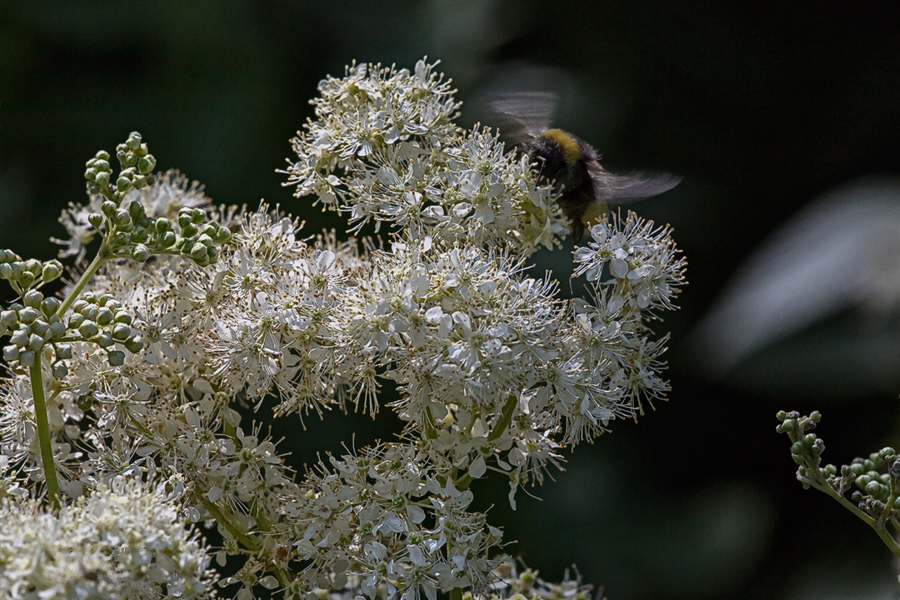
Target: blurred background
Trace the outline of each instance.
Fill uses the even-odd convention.
[[[668,171],[685,176],[676,190],[633,206],[642,216],[670,225],[690,264],[680,309],[657,327],[673,333],[668,356],[673,390],[669,402],[570,454],[565,471],[509,509],[504,481],[477,482],[476,495],[523,559],[546,579],[558,580],[572,564],[611,600],[897,599],[896,564],[872,531],[825,495],[803,489],[795,479],[787,437],[775,434],[777,409],[821,410],[827,460],[840,464],[900,441],[900,329],[897,311],[900,283],[900,13],[897,3],[850,5],[805,2],[757,5],[743,2],[585,2],[504,0],[427,2],[255,1],[189,2],[0,2],[0,244],[28,257],[52,258],[58,250],[47,238],[64,235],[55,218],[68,203],[84,199],[83,162],[101,148],[112,149],[133,130],[140,130],[163,169],[175,167],[203,183],[215,202],[257,205],[261,198],[307,220],[309,232],[341,225],[281,187],[290,139],[312,113],[308,102],[325,74],[341,75],[351,59],[410,67],[422,56],[440,60],[464,104],[460,124],[491,123],[480,97],[504,89],[555,90],[562,98],[557,124],[596,146],[610,169]],[[301,431],[293,420],[275,425],[299,471],[321,450],[339,451],[357,429],[356,446],[391,437],[398,423],[385,411],[373,425],[361,416],[332,414]],[[571,269],[571,247],[534,258],[565,282]]]

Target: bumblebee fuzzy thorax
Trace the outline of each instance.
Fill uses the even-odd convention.
[[[553,184],[557,191],[561,192],[558,202],[565,215],[570,221],[570,226],[576,241],[581,237],[585,225],[584,218],[588,212],[592,221],[605,211],[604,203],[597,201],[587,163],[596,160],[596,154],[590,146],[575,136],[559,129],[549,129],[522,145],[522,149],[533,161],[538,171],[540,179]]]

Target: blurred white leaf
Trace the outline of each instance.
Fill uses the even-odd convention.
[[[722,376],[756,352],[848,308],[860,308],[877,317],[885,317],[900,306],[900,178],[870,177],[843,186],[820,197],[789,221],[755,252],[737,272],[694,333],[694,347],[700,350],[701,368],[716,376]]]

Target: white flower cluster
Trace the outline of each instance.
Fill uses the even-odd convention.
[[[549,184],[539,186],[526,157],[507,152],[496,134],[486,129],[463,130],[452,123],[460,104],[453,99],[449,83],[434,73],[434,66],[421,60],[413,72],[374,65],[352,65],[342,79],[328,78],[319,84],[320,97],[314,101],[316,116],[292,142],[299,159],[288,167],[289,183],[297,185],[297,197],[314,193],[325,206],[346,211],[359,226],[371,220],[390,223],[401,229],[409,240],[426,236],[483,246],[497,243],[526,256],[541,246],[554,247],[566,230],[566,222],[556,207]]]
[[[90,497],[80,499],[55,516],[33,500],[17,501],[10,497],[0,498],[0,597],[21,600],[52,598],[79,600],[89,598],[121,599],[175,597],[207,599],[215,581],[215,573],[208,568],[211,558],[194,534],[189,531],[173,494],[166,492],[163,486],[151,488],[132,478],[119,478],[108,488],[99,486]]]
[[[599,436],[613,420],[640,415],[643,403],[663,397],[669,386],[660,376],[665,338],[653,340],[647,322],[672,305],[685,271],[667,228],[658,229],[631,214],[600,222],[591,230],[592,242],[576,251],[577,273],[587,275],[592,297],[570,303],[558,299],[556,281],[528,275],[525,258],[540,245],[555,246],[567,228],[550,186],[540,185],[527,159],[514,157],[492,131],[459,129],[452,121],[459,107],[447,82],[422,60],[413,72],[354,64],[343,78],[322,81],[314,119],[293,142],[299,159],[288,168],[289,181],[360,225],[370,220],[391,224],[391,240],[382,248],[328,234],[303,238],[297,221],[270,209],[214,208],[198,186],[173,172],[126,196],[117,211],[177,221],[183,238],[201,234],[193,223],[212,222],[227,230],[214,261],[192,261],[188,252],[155,254],[141,263],[115,254],[98,267],[84,290],[73,284],[67,291],[126,321],[143,343],[100,348],[88,338],[67,339],[69,350],[53,355],[50,340],[39,361],[49,420],[49,441],[63,493],[84,503],[108,498],[107,486],[140,472],[153,481],[183,482],[178,502],[190,521],[215,520],[224,542],[218,558],[243,554],[244,565],[222,585],[241,584],[240,598],[250,598],[256,586],[282,590],[286,597],[327,594],[410,599],[461,590],[500,598],[503,561],[488,554],[502,539],[483,514],[469,511],[471,481],[497,471],[509,479],[511,504],[520,485],[541,482],[547,466],[560,465],[563,447]],[[399,391],[388,403],[407,424],[400,441],[333,457],[300,481],[258,424],[241,426],[240,404],[260,406],[276,394],[275,416],[304,415],[349,403],[374,416],[385,402],[380,390],[386,381]],[[11,374],[0,381],[0,463],[10,470],[0,482],[0,497],[37,497],[45,478],[35,408],[34,371],[9,358]],[[103,198],[92,197],[88,206],[70,206],[61,219],[71,235],[64,254],[82,257],[96,229]],[[85,303],[62,304],[61,323]],[[545,597],[533,585],[526,597]],[[153,225],[157,238],[170,232]],[[47,585],[68,585],[63,576]],[[113,350],[122,362],[106,359]]]

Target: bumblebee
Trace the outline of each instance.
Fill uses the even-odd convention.
[[[600,157],[594,148],[578,137],[561,129],[549,128],[557,99],[553,93],[520,93],[495,97],[490,100],[490,106],[504,125],[507,132],[516,143],[515,151],[529,157],[538,171],[540,180],[551,183],[558,195],[557,201],[564,215],[569,219],[572,236],[576,243],[580,241],[586,228],[591,226],[607,211],[609,203],[640,199],[660,194],[673,188],[681,181],[680,177],[668,174],[650,175],[637,172],[626,175],[615,175],[605,170],[599,163]]]

